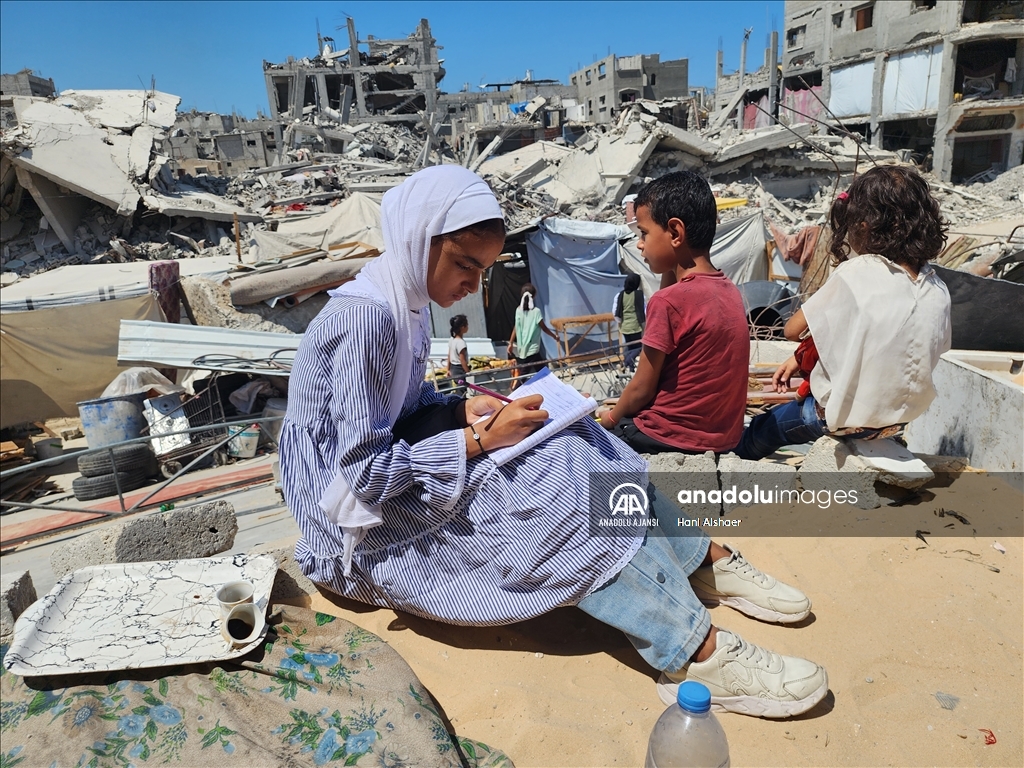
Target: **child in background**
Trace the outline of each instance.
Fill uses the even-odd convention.
[[[789,340],[812,338],[819,358],[810,373],[810,397],[781,405],[752,420],[735,451],[742,458],[759,459],[785,445],[811,442],[826,434],[866,439],[900,437],[907,423],[924,412],[935,396],[932,374],[941,356],[951,345],[950,298],[945,285],[928,262],[939,254],[945,241],[945,224],[927,184],[915,170],[884,165],[859,176],[832,206],[830,216],[833,233],[831,252],[839,265],[827,281],[786,324],[784,331]],[[772,379],[777,391],[783,392],[799,366],[794,356],[778,368]]]
[[[728,451],[741,436],[746,399],[750,347],[748,324],[740,292],[730,280],[710,263],[710,251],[717,225],[717,207],[708,183],[692,172],[675,172],[653,181],[640,189],[635,202],[637,225],[641,235],[638,246],[654,274],[679,271],[679,281],[653,294],[647,308],[642,350],[636,373],[613,408],[600,413],[601,424],[641,453]]]
[[[543,366],[544,355],[541,349],[540,332],[545,333],[557,342],[558,338],[544,323],[541,311],[535,304],[537,289],[532,283],[525,283],[522,288],[520,305],[516,308],[514,325],[508,347],[510,358],[514,356],[517,362],[518,376],[527,377],[540,370]],[[518,381],[514,383],[513,390],[520,382]]]
[[[463,337],[468,330],[468,320],[465,315],[461,314],[450,318],[450,331],[451,337],[449,345],[446,375],[450,380],[445,390],[461,395],[465,394],[465,388],[459,384],[459,380],[464,380],[469,368],[466,343]]]
[[[623,290],[616,295],[613,307],[613,315],[618,322],[625,344],[624,366],[628,369],[632,368],[639,356],[641,349],[641,340],[646,320],[644,296],[641,286],[640,275],[630,274],[626,276]]]

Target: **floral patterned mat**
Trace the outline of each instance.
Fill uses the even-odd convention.
[[[0,679],[0,768],[47,766],[127,766],[147,764],[241,766],[447,766],[467,768],[512,768],[512,762],[503,752],[454,734],[431,697],[399,654],[375,635],[343,619],[282,604],[273,608],[265,646],[236,661],[183,667],[76,676],[21,678],[3,670]]]

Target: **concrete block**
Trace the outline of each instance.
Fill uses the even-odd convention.
[[[57,579],[79,568],[101,564],[141,562],[208,557],[232,548],[238,528],[233,506],[227,501],[222,500],[130,520],[78,537],[55,549],[51,556],[51,567]]]
[[[16,620],[29,606],[37,600],[37,596],[30,573],[26,571],[21,571],[3,579],[2,594],[0,598],[0,642],[7,644],[12,640]]]
[[[312,595],[318,592],[317,586],[303,574],[298,564],[294,559],[294,544],[281,546],[270,544],[255,547],[246,554],[250,556],[265,555],[273,557],[278,561],[278,569],[270,598],[272,602],[278,600],[287,600]]]
[[[825,435],[816,441],[806,455],[798,473],[800,486],[805,490],[852,491],[857,492],[857,502],[854,506],[861,509],[875,509],[882,505],[874,486],[877,472],[861,462],[842,441]]]
[[[781,490],[797,490],[797,470],[794,466],[767,461],[753,461],[740,458],[733,453],[721,455],[718,465],[720,482],[723,493],[723,509],[726,514],[737,508],[753,506],[732,500],[731,492],[735,489],[736,493],[747,491],[751,493],[773,491],[777,488]]]
[[[714,453],[710,451],[699,455],[693,455],[678,453],[663,453],[644,456],[649,462],[650,479],[661,492],[672,499],[677,507],[691,517],[719,516],[721,512],[721,503],[707,501],[707,495],[712,491],[719,491],[718,471]],[[690,493],[691,502],[679,502],[680,492]]]
[[[927,463],[903,446],[891,439],[875,440],[854,439],[847,442],[854,455],[867,466],[877,471],[877,482],[909,489],[915,489],[934,479],[935,475]]]

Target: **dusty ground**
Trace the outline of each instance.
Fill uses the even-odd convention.
[[[770,721],[729,714],[718,715],[728,735],[733,766],[1022,766],[1022,655],[1024,615],[1020,495],[992,498],[988,481],[965,477],[948,487],[931,489],[918,503],[855,515],[889,523],[886,536],[850,537],[727,538],[763,569],[804,589],[814,599],[813,615],[800,625],[787,627],[759,623],[725,607],[711,610],[714,622],[778,652],[808,656],[827,666],[831,693],[808,714],[788,721]],[[655,692],[654,675],[622,636],[575,609],[562,609],[526,623],[490,629],[458,628],[315,594],[314,606],[347,618],[383,637],[403,655],[440,703],[459,733],[504,749],[519,767],[643,765],[648,734],[663,708]],[[938,532],[948,523],[933,516],[936,508],[954,509],[977,525],[985,516],[1017,521],[1001,534],[991,521],[975,536],[914,538],[915,529]],[[960,698],[954,710],[944,709],[934,697],[940,691]],[[992,730],[998,743],[986,746],[981,727]],[[991,546],[997,539],[1007,549],[1004,555]]]

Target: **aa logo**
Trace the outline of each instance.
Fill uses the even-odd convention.
[[[632,515],[646,516],[648,508],[648,498],[644,489],[634,483],[624,483],[613,489],[609,497],[609,508],[611,515],[634,516]]]

